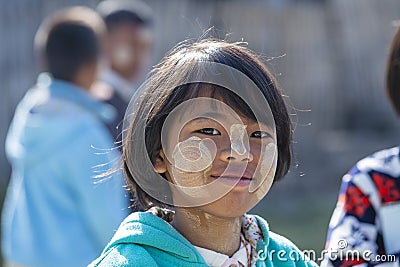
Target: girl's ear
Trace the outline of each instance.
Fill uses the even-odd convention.
[[[167,170],[167,162],[165,156],[165,155],[162,149],[161,149],[158,156],[157,157],[154,163],[154,168],[156,172],[162,174],[160,173],[165,173]]]

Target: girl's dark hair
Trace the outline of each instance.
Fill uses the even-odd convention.
[[[137,104],[137,108],[129,119],[129,124],[123,144],[123,159],[124,171],[129,188],[133,194],[135,204],[139,210],[146,210],[153,206],[165,207],[165,204],[153,198],[138,186],[133,177],[147,178],[139,176],[142,167],[138,158],[143,157],[143,153],[147,153],[150,159],[154,163],[161,148],[161,129],[166,118],[173,109],[186,100],[195,98],[199,95],[199,91],[206,86],[212,90],[211,97],[218,95],[227,104],[246,117],[254,119],[254,115],[249,107],[238,95],[221,87],[202,83],[188,83],[178,86],[168,86],[172,84],[177,84],[175,80],[184,80],[184,77],[194,72],[198,73],[203,71],[199,62],[213,62],[229,66],[245,74],[258,88],[269,104],[275,122],[278,152],[277,167],[274,182],[278,181],[288,172],[291,161],[291,151],[292,129],[290,118],[277,82],[274,77],[256,55],[248,49],[238,43],[229,43],[211,39],[207,39],[191,44],[186,42],[180,44],[169,53],[153,70]],[[135,141],[130,138],[136,130],[137,123],[145,119],[145,152],[135,147]]]
[[[387,61],[386,78],[386,90],[392,105],[396,111],[397,115],[400,115],[400,28],[399,26],[392,41],[388,59]]]

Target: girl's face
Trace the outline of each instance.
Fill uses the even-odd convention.
[[[265,195],[272,184],[275,172],[277,156],[276,141],[274,128],[240,115],[217,98],[211,98],[208,90],[202,89],[198,99],[173,118],[169,124],[160,157],[155,161],[155,168],[157,172],[164,173],[169,181],[182,187],[182,191],[186,192],[188,197],[194,194],[212,194],[225,189],[227,193],[210,203],[197,208],[213,215],[227,217],[234,217],[242,215],[256,205]],[[212,190],[200,191],[200,187],[211,184]]]

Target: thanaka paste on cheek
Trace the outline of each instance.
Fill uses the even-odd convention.
[[[249,192],[252,193],[256,191],[258,197],[263,198],[268,191],[271,186],[273,182],[275,172],[277,157],[277,147],[275,143],[270,143],[265,146],[260,156],[260,161],[253,178],[249,186]]]
[[[181,188],[185,193],[194,195],[204,193],[199,187],[207,183],[207,178],[211,169],[213,160],[216,152],[215,144],[209,139],[202,139],[196,136],[193,136],[179,143],[174,148],[172,157],[173,161],[172,170],[172,177],[175,184],[185,187],[190,187],[188,188]]]
[[[186,172],[197,172],[202,171],[209,167],[212,163],[213,159],[213,155],[210,150],[202,139],[196,136],[193,136],[183,141],[178,143],[174,148],[172,158],[174,162],[174,166],[181,171]]]
[[[240,155],[244,155],[247,151],[246,147],[244,143],[244,139],[246,135],[246,129],[247,125],[239,124],[232,124],[230,128],[230,133],[231,149]]]

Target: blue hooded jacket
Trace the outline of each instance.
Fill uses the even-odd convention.
[[[162,219],[150,213],[142,212],[136,212],[128,216],[123,222],[115,234],[111,241],[104,250],[101,256],[87,267],[120,267],[124,266],[169,267],[173,266],[186,267],[204,267],[208,266],[205,261],[192,244],[168,223]],[[269,231],[267,222],[259,216],[255,216],[258,224],[263,234],[264,238],[257,243],[257,247],[260,257],[256,264],[257,267],[270,266],[280,266],[312,267],[317,266],[314,262],[302,259],[302,255],[298,248],[287,239]],[[265,256],[272,251],[284,251],[279,258],[274,256],[270,257]],[[299,260],[292,260],[296,258]]]
[[[125,197],[122,173],[118,173],[100,183],[94,176],[102,171],[114,168],[120,156],[117,150],[110,150],[113,146],[112,138],[103,122],[112,116],[112,108],[92,98],[84,89],[63,80],[52,79],[47,75],[40,75],[37,85],[29,90],[18,106],[8,133],[6,145],[8,157],[12,165],[12,176],[5,200],[2,219],[2,250],[5,261],[24,266],[45,267],[64,267],[85,266],[97,257],[112,236],[113,232],[128,214],[128,201]]]

